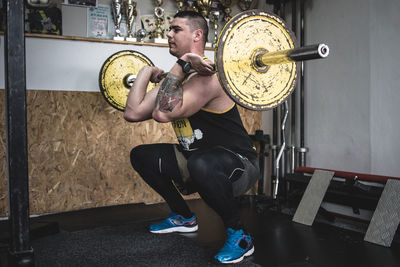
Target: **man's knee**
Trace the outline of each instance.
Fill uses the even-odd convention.
[[[201,180],[201,177],[207,177],[209,174],[209,161],[206,157],[206,156],[201,153],[196,153],[198,154],[195,154],[188,158],[187,165],[191,178],[195,181],[198,176]]]
[[[140,145],[133,148],[130,153],[130,158],[132,167],[133,167],[136,171],[138,167],[142,165],[142,160],[146,159],[147,157],[145,156],[146,152],[146,146],[144,145]]]

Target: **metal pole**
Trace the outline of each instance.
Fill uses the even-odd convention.
[[[278,147],[278,126],[279,128],[278,121],[278,108],[274,108],[273,111],[273,120],[272,139],[271,154],[272,166],[274,166],[271,171],[272,175],[272,188],[274,188],[274,179],[276,179],[279,175],[276,171],[278,170],[275,168],[276,164],[277,153]],[[278,15],[280,8],[279,0],[276,0],[273,4],[273,12]],[[271,193],[274,194],[274,192]]]
[[[278,155],[278,163],[280,160],[280,177],[284,178],[286,175],[286,133],[284,129],[286,128],[286,120],[284,120],[284,117],[288,111],[288,109],[285,110],[285,106],[286,104],[286,109],[287,107],[287,100],[286,100],[284,105],[281,105],[280,112],[281,121],[280,128],[281,128],[280,135],[281,135],[280,140],[280,145],[281,145],[279,154]],[[284,20],[286,19],[285,8],[285,1],[280,0],[280,17]],[[277,185],[279,182],[278,175],[277,177],[276,182]],[[278,191],[276,191],[277,195]]]
[[[296,104],[297,96],[296,98],[297,85],[291,96],[291,128],[290,126],[291,133],[291,137],[290,156],[291,160],[290,161],[290,173],[294,173],[295,168],[296,164],[295,150],[296,146]],[[292,30],[295,34],[297,37],[297,0],[292,0],[291,4],[292,8]]]
[[[311,60],[315,59],[324,58],[329,55],[329,47],[325,44],[314,44],[312,45],[304,46],[302,47],[284,50],[271,52],[261,52],[255,56],[255,61],[256,65],[260,66],[260,67],[286,63],[300,61]]]
[[[259,195],[263,195],[264,193],[264,174],[265,166],[264,162],[265,158],[265,144],[262,142],[260,142],[259,162],[259,166],[262,179],[261,178],[258,182],[258,187],[257,194]]]
[[[9,266],[34,266],[34,259],[33,250],[30,244],[29,227],[29,208],[27,146],[26,107],[25,43],[24,30],[24,0],[8,0],[2,2],[7,4],[6,9],[5,51],[5,65],[6,103],[5,107],[6,111],[6,117],[7,161],[8,193],[8,204],[10,235],[10,244],[8,256]]]
[[[305,166],[306,164],[306,153],[308,150],[305,146],[305,110],[304,112],[305,106],[305,94],[304,77],[304,73],[305,69],[304,62],[301,62],[300,79],[300,148],[298,149],[299,155],[299,166]],[[301,23],[300,32],[300,46],[304,46],[304,41],[305,21],[304,0],[300,0],[300,19]]]
[[[276,199],[278,195],[279,186],[280,172],[279,167],[280,169],[280,165],[284,166],[283,162],[281,165],[281,160],[284,155],[285,147],[286,147],[285,128],[289,111],[288,108],[288,103],[289,102],[285,101],[282,106],[282,114],[283,114],[281,122],[281,131],[282,135],[281,146],[275,162],[276,176],[274,183],[273,192],[273,199]],[[284,170],[282,173],[285,174]],[[280,176],[283,177],[285,176]]]
[[[264,195],[264,178],[265,162],[265,158],[266,154],[265,149],[266,144],[269,144],[269,135],[264,135],[264,134],[263,130],[256,130],[254,135],[250,136],[254,139],[252,140],[259,142],[260,146],[259,157],[259,162],[260,172],[262,179],[259,180],[258,185],[258,189],[257,194],[260,195]]]

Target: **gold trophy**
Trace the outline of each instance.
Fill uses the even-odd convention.
[[[232,5],[233,6],[235,2],[234,0],[220,0],[221,5],[224,7],[224,11],[225,15],[224,18],[225,22],[227,22],[231,19],[231,15],[230,14],[232,10],[231,9]]]
[[[200,13],[201,13],[203,17],[208,18],[210,9],[213,1],[211,0],[198,0],[197,3],[198,8],[200,9]]]
[[[184,5],[184,1],[182,0],[176,0],[177,4],[178,12],[183,10]]]
[[[136,40],[135,36],[134,38],[134,34],[135,30],[133,28],[136,15],[137,17],[136,6],[136,2],[132,0],[125,0],[124,3],[124,8],[126,20],[127,28],[127,35],[125,38],[126,41],[131,41],[135,42]]]
[[[244,11],[252,9],[254,9],[257,4],[257,0],[239,0],[238,4],[240,8]]]
[[[124,40],[124,37],[121,36],[121,30],[120,28],[122,17],[121,11],[122,7],[122,0],[113,0],[112,3],[112,12],[115,29],[115,36],[112,38],[115,40]]]
[[[138,30],[136,34],[137,37],[139,42],[144,42],[145,38],[147,35],[147,31],[143,28],[142,28]]]
[[[216,10],[215,11],[211,11],[210,14],[211,20],[214,26],[214,39],[212,43],[212,46],[215,47],[218,39],[218,31],[219,25],[220,11]]]
[[[195,1],[193,0],[188,0],[187,3],[187,5],[186,10],[191,11],[199,12],[198,11],[198,10],[195,4]]]
[[[213,2],[213,0],[198,0],[197,2],[197,6],[200,11],[201,15],[207,20],[207,24],[209,25],[209,18],[210,12]],[[207,42],[206,45],[206,47],[211,47],[212,45],[211,43]]]
[[[154,1],[156,6],[154,10],[155,19],[155,23],[156,27],[155,30],[153,34],[155,44],[156,43],[167,43],[168,41],[169,40],[165,39],[164,31],[162,27],[162,25],[164,21],[164,15],[165,13],[164,8],[161,7],[162,3],[163,5],[163,0],[156,0]]]

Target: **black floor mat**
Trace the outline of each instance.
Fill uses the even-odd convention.
[[[217,251],[201,244],[194,238],[190,238],[176,233],[170,234],[151,234],[143,227],[139,227],[136,225],[123,225],[121,226],[110,226],[75,232],[63,232],[36,240],[32,242],[35,255],[35,267],[48,266],[54,267],[59,266],[72,266],[76,267],[85,266],[184,266],[214,266],[219,264],[212,262],[213,256]],[[234,266],[261,266],[252,262],[250,256],[240,263]]]

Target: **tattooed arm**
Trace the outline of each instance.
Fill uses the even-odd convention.
[[[161,82],[155,103],[155,107],[152,114],[154,120],[161,122],[168,122],[176,119],[190,116],[197,112],[202,108],[207,108],[211,104],[220,103],[221,95],[226,95],[223,91],[219,83],[214,70],[213,71],[210,62],[205,63],[201,56],[192,53],[188,53],[181,57],[182,60],[191,62],[196,73],[192,74],[183,82],[186,76],[180,65],[176,63],[172,68],[163,82]]]
[[[182,79],[170,72],[166,77],[162,83],[160,87],[157,95],[156,106],[158,105],[158,109],[162,112],[172,112],[177,105],[181,103],[183,97],[182,86]]]
[[[158,109],[162,112],[171,112],[176,106],[180,104],[183,99],[182,82],[186,75],[186,74],[181,71],[179,65],[178,67],[174,66],[161,85],[157,96],[156,107],[158,104]],[[206,61],[200,56],[196,54],[192,53],[186,53],[181,59],[191,62],[192,70],[202,75],[210,76],[214,74],[215,72],[213,68],[213,65]]]

